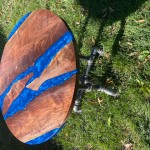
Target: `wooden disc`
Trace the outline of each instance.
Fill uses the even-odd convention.
[[[4,118],[9,129],[16,138],[24,143],[31,144],[39,144],[53,137],[62,127],[66,120],[72,106],[75,87],[76,75],[77,72],[76,67],[76,59],[72,33],[69,30],[64,22],[56,15],[52,12],[47,10],[36,10],[27,15],[20,20],[13,30],[5,46],[1,61],[0,72],[0,105]]]

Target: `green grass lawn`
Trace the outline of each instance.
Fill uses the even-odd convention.
[[[140,0],[58,0],[9,0],[0,0],[0,51],[2,52],[6,39],[16,22],[25,14],[30,11],[41,8],[52,10],[67,22],[75,36],[79,53],[85,55],[89,55],[92,47],[95,46],[104,45],[105,53],[103,57],[97,59],[90,74],[91,80],[97,83],[103,84],[113,88],[117,88],[120,93],[120,98],[115,99],[102,93],[94,92],[85,94],[83,98],[82,107],[83,114],[79,115],[72,113],[63,130],[51,141],[40,146],[32,147],[25,146],[13,139],[12,136],[6,134],[3,121],[0,119],[0,150],[13,150],[32,149],[51,150],[55,149],[74,150],[121,150],[125,144],[132,143],[134,150],[150,150],[150,1]],[[81,62],[81,73],[83,70],[86,64]]]

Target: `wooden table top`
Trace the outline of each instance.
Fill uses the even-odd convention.
[[[64,22],[56,15],[52,12],[47,10],[36,10],[23,17],[15,27],[9,37],[9,39],[5,46],[0,65],[0,105],[4,118],[9,129],[16,138],[24,143],[31,144],[39,144],[49,139],[62,127],[71,111],[74,102],[73,98],[75,89],[76,77],[77,70],[76,69],[76,60],[73,36]]]

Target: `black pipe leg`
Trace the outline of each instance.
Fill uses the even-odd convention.
[[[74,112],[80,114],[82,113],[81,106],[81,102],[82,96],[84,92],[84,90],[78,90],[77,97],[75,101],[75,103],[73,109]]]
[[[94,90],[99,91],[97,92],[102,92],[106,93],[106,94],[114,97],[118,97],[119,95],[119,93],[117,91],[107,88],[103,86],[94,84],[88,80],[89,73],[95,60],[96,56],[97,55],[102,56],[103,54],[103,47],[99,48],[100,47],[94,47],[91,52],[90,56],[88,57],[80,56],[81,59],[87,61],[87,64],[84,75],[80,77],[80,85],[78,89],[77,97],[75,101],[75,106],[74,104],[73,111],[76,113],[81,114],[82,112],[81,107],[81,103],[82,97],[85,92],[90,92]]]

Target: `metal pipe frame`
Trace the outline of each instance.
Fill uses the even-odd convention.
[[[80,82],[78,90],[76,100],[75,98],[75,103],[73,109],[74,112],[80,114],[82,113],[81,107],[81,103],[82,97],[85,92],[90,92],[94,90],[99,91],[97,92],[102,92],[106,93],[106,94],[114,97],[118,97],[119,95],[120,94],[116,91],[105,87],[101,85],[98,85],[93,83],[88,80],[89,74],[90,71],[95,61],[97,55],[102,56],[104,51],[103,47],[94,47],[91,52],[90,56],[89,57],[81,56],[80,57],[81,60],[87,61],[87,65],[84,73],[80,78]]]

